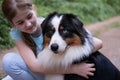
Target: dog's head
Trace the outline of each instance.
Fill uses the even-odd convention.
[[[87,33],[85,29],[83,28],[83,24],[75,15],[71,14],[61,14],[54,12],[56,13],[49,14],[46,19],[45,19],[41,25],[42,27],[44,38],[44,43],[45,47],[48,46],[50,50],[51,49],[54,53],[58,54],[56,53],[61,53],[65,51],[68,47],[75,46],[80,46],[84,45],[85,41],[86,36],[87,38]]]

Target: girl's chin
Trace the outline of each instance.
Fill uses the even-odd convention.
[[[33,28],[35,29],[29,31],[30,34],[31,32],[31,34],[35,33],[37,28]]]

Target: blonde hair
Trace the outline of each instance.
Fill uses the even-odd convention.
[[[3,0],[2,5],[2,10],[3,14],[8,21],[12,23],[12,20],[16,15],[19,10],[29,10],[33,8],[33,4],[31,0]],[[33,40],[31,39],[30,34],[22,32],[22,36],[25,43],[32,49],[35,54],[36,54],[37,50],[36,52],[36,46]]]

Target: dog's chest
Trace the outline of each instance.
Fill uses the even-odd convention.
[[[64,53],[55,54],[47,47],[42,50],[44,51],[41,51],[38,55],[39,64],[44,66],[45,68],[52,69],[67,68],[71,65],[74,61],[83,59],[83,57],[88,56],[90,55],[91,49],[92,48],[85,46],[80,47],[82,46],[77,47],[79,46],[75,47],[71,47]]]

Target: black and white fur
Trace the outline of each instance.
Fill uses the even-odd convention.
[[[71,14],[67,14],[51,13],[53,14],[49,14],[48,16],[43,22],[41,26],[42,26],[43,33],[44,39],[44,49],[38,55],[38,59],[41,66],[42,64],[45,68],[52,69],[65,69],[69,67],[71,65],[76,64],[82,61],[87,60],[90,62],[88,63],[94,63],[96,69],[95,74],[94,76],[89,78],[89,80],[120,80],[120,73],[114,65],[104,56],[99,52],[98,51],[93,53],[92,54],[93,46],[92,42],[93,44],[92,36],[89,31],[86,30],[83,26],[83,24],[75,15]],[[48,74],[50,75],[46,75],[46,80],[86,80],[86,79],[82,77],[75,74],[56,75],[52,75]]]

